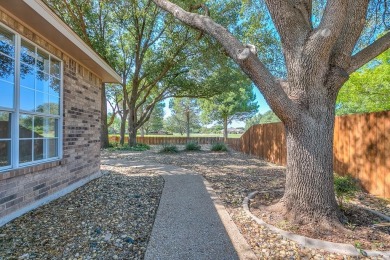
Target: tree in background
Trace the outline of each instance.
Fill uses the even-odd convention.
[[[338,115],[373,112],[386,111],[390,110],[390,49],[380,55],[375,59],[361,69],[352,74],[348,80],[341,89],[338,95],[336,103],[336,114]]]
[[[111,122],[108,126],[108,133],[111,134],[119,134],[120,130],[121,122],[120,118],[116,116],[116,117],[113,118]],[[112,113],[108,113],[108,117],[111,118],[112,118]]]
[[[208,74],[218,66],[220,59],[227,59],[220,53],[219,48],[210,43],[210,38],[204,37],[194,30],[173,22],[173,18],[160,11],[150,0],[117,0],[113,1],[101,0],[45,0],[57,13],[82,39],[107,60],[122,78],[120,86],[122,92],[117,92],[118,97],[111,96],[111,104],[118,110],[112,113],[121,118],[120,143],[124,143],[126,130],[129,136],[129,145],[134,145],[136,141],[136,133],[149,119],[156,105],[164,99],[174,97],[207,97],[223,91],[222,89],[202,83]],[[108,142],[108,127],[107,122],[112,122],[112,117],[107,119],[107,110],[106,103],[108,89],[103,85],[101,98],[102,108],[102,144]],[[202,11],[202,6],[188,5],[188,8]],[[228,19],[234,19],[231,15]]]
[[[277,117],[275,113],[270,110],[263,114],[259,113],[252,117],[247,120],[246,119],[245,128],[246,130],[250,128],[251,126],[259,124],[265,124],[272,123],[281,122],[279,118]]]
[[[320,1],[306,0],[298,1],[280,0],[246,1],[250,5],[257,5],[260,11],[265,9],[269,11],[273,24],[260,21],[254,26],[247,29],[254,30],[274,25],[282,46],[286,70],[286,77],[273,74],[260,59],[256,51],[257,42],[243,43],[229,30],[209,17],[186,11],[177,5],[165,0],[152,0],[159,6],[170,13],[180,21],[190,26],[210,35],[223,46],[226,52],[250,78],[264,96],[271,108],[284,124],[286,131],[287,155],[286,183],[283,198],[269,209],[284,215],[293,222],[311,224],[317,228],[331,230],[335,227],[341,227],[340,221],[346,220],[337,205],[333,184],[333,135],[336,98],[341,87],[348,80],[349,75],[390,47],[390,32],[386,32],[383,36],[362,49],[354,49],[366,24],[376,23],[375,16],[371,19],[366,13],[370,13],[369,4],[378,5],[378,1],[360,0],[336,0]],[[383,11],[383,17],[386,17],[387,7],[384,0],[384,7],[373,9]],[[324,7],[312,8],[319,3]],[[181,0],[175,2],[181,5]],[[389,25],[385,24],[382,29]]]
[[[165,102],[159,102],[155,107],[149,119],[141,128],[141,136],[144,136],[145,133],[148,134],[152,132],[156,132],[163,129],[164,125],[163,126]]]
[[[170,100],[169,106],[171,110],[171,115],[166,120],[165,128],[169,131],[176,132],[180,133],[182,136],[185,132],[187,137],[190,137],[190,133],[201,128],[199,116],[200,111],[197,99],[187,98],[175,98]]]
[[[202,110],[201,118],[204,123],[208,123],[217,122],[223,124],[223,135],[226,143],[228,136],[228,125],[234,120],[238,120],[242,121],[254,115],[257,111],[259,106],[256,101],[256,97],[252,91],[252,87],[249,83],[248,85],[240,86],[233,91],[226,92],[208,99],[200,99],[200,106]]]

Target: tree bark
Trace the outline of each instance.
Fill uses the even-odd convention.
[[[145,129],[143,125],[140,129],[141,138],[142,137],[146,136],[145,135]]]
[[[126,126],[127,119],[128,113],[127,102],[128,94],[127,90],[126,79],[124,75],[122,84],[123,96],[122,107],[123,111],[121,116],[120,135],[120,145],[122,145],[123,146],[125,142]]]
[[[137,143],[136,139],[137,131],[138,129],[136,124],[137,122],[137,116],[135,108],[135,102],[133,102],[129,104],[128,124],[128,137],[129,137],[128,141],[128,145],[131,146],[131,147],[136,145]]]
[[[105,87],[105,83],[102,83],[101,96],[101,140],[101,148],[107,148],[109,145],[108,129],[107,120],[107,105]]]
[[[228,135],[228,126],[227,117],[223,118],[223,132],[224,142],[227,143]]]
[[[336,202],[333,186],[333,140],[334,118],[333,108],[330,108],[327,113],[317,120],[310,118],[303,119],[300,123],[286,125],[287,155],[286,182],[284,195],[280,202],[274,209],[280,209],[292,222],[305,223],[317,223],[326,229],[337,226],[339,220],[343,220],[343,216],[340,212]]]
[[[127,114],[124,110],[123,115],[121,118],[120,131],[120,145],[122,145],[123,146],[125,141],[126,125],[127,118]]]
[[[185,110],[186,116],[186,130],[187,138],[191,137],[190,136],[190,113],[188,109],[186,112]]]

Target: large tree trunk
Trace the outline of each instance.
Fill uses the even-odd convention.
[[[124,81],[122,84],[123,96],[122,106],[123,112],[121,116],[120,135],[120,145],[122,145],[123,146],[125,142],[126,126],[127,118],[128,114],[127,101],[128,95],[125,76],[123,77]]]
[[[128,118],[128,135],[129,139],[128,140],[128,145],[131,146],[135,146],[137,143],[136,139],[137,131],[137,127],[136,125],[137,121],[137,117],[135,109],[135,103],[130,103]]]
[[[329,224],[337,226],[338,221],[342,216],[337,205],[333,188],[333,135],[334,117],[331,115],[324,115],[321,119],[315,122],[312,120],[304,120],[300,123],[286,125],[287,155],[286,182],[284,195],[280,202],[279,206],[282,205],[282,209],[288,218],[299,223],[307,223],[313,221],[321,225],[326,228],[329,228]]]
[[[224,119],[223,117],[223,134],[224,142],[227,143],[228,135],[228,121],[226,116]]]
[[[107,120],[107,103],[106,98],[105,83],[102,83],[101,96],[101,141],[101,148],[107,148],[109,145],[108,129]]]
[[[295,120],[285,122],[287,146],[287,160],[285,192],[283,197],[273,209],[281,209],[291,221],[299,223],[316,223],[326,229],[340,226],[339,220],[343,221],[344,217],[337,204],[333,187],[333,143],[335,112],[335,102],[338,88],[329,76],[327,68],[320,61],[314,62],[299,63],[294,58],[287,65],[291,75],[290,88],[285,90],[297,105]]]
[[[184,112],[186,113],[186,130],[187,138],[191,137],[190,136],[190,112],[188,111]]]
[[[120,132],[120,145],[122,145],[123,146],[125,141],[126,129],[127,113],[128,112],[124,111],[122,117],[121,116]]]

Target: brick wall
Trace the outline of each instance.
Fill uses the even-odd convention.
[[[100,168],[100,102],[101,80],[91,72],[48,42],[0,10],[0,21],[17,32],[58,57],[63,61],[64,70],[63,77],[63,160],[47,163],[6,172],[0,172],[0,218],[5,216],[34,202],[61,190],[68,186],[93,174],[98,172]]]

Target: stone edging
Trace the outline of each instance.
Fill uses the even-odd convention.
[[[325,250],[329,252],[336,253],[353,256],[360,256],[361,254],[355,247],[350,244],[337,243],[314,239],[292,233],[282,230],[272,225],[268,224],[259,218],[258,218],[251,213],[249,209],[249,200],[253,198],[259,191],[251,192],[247,197],[244,198],[243,204],[243,208],[246,214],[250,216],[255,222],[266,227],[274,232],[278,233],[284,237],[297,243],[302,246],[310,248],[321,249]],[[386,258],[390,258],[390,251],[378,251],[364,250],[365,255],[372,257],[381,256]]]

